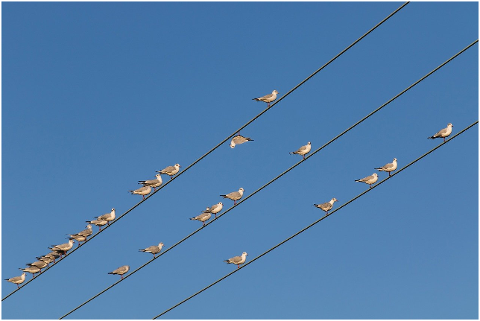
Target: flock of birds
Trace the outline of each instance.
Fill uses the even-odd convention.
[[[49,246],[51,252],[43,256],[37,257],[37,261],[28,264],[25,269],[19,268],[23,271],[22,275],[10,278],[5,280],[14,284],[18,286],[25,281],[26,272],[31,273],[34,279],[36,273],[41,273],[43,269],[58,258],[62,259],[73,246],[75,240],[78,242],[77,247],[89,237],[93,233],[92,228],[92,224],[98,226],[100,231],[102,226],[106,225],[115,220],[115,207],[110,212],[97,217],[93,220],[87,221],[86,229],[76,234],[69,234],[69,242],[62,244]],[[149,194],[163,183],[161,174],[167,175],[172,179],[179,171],[181,167],[179,164],[167,167],[157,172],[155,179],[138,181],[143,187],[128,192],[138,195],[142,195],[143,199]],[[201,214],[189,219],[200,221],[205,227],[205,222],[209,220],[213,213],[215,217],[223,208],[223,203],[220,202],[204,209]],[[443,138],[444,141],[452,132],[453,125],[449,123],[446,128],[441,130],[432,136],[428,137],[430,139]],[[229,264],[233,264],[237,265],[237,270],[246,260],[247,253],[243,251],[242,255],[233,257],[223,261]],[[237,201],[243,197],[244,191],[243,187],[238,190],[227,194],[220,194],[224,198],[233,200],[235,206]],[[379,171],[388,172],[389,176],[397,169],[397,160],[395,157],[392,162],[381,167],[373,168]],[[232,139],[230,143],[231,148],[249,141],[253,141],[251,138],[245,137],[237,133]],[[377,182],[378,178],[377,172],[371,175],[354,181],[368,184],[370,189]],[[159,252],[160,253],[164,245],[161,241],[158,245],[154,245],[138,251],[153,254],[154,259]],[[253,100],[266,102],[269,106],[277,97],[278,91],[274,89],[272,93],[261,97],[255,98]],[[306,155],[311,151],[311,142],[309,142],[297,150],[289,153],[302,156],[304,160]],[[335,202],[339,200],[332,198],[329,202],[318,204],[314,204],[314,206],[324,211],[328,215],[328,211],[332,209]],[[127,273],[131,267],[124,265],[107,274],[120,275],[123,280],[123,275]]]

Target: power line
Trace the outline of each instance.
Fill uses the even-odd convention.
[[[326,147],[365,120],[405,93],[416,85],[441,68],[479,41],[477,40],[466,47],[430,72],[398,94],[381,106],[341,133],[322,146],[317,149],[308,156],[298,162],[247,196],[235,205],[231,207],[203,226],[199,228],[171,246],[155,258],[153,258],[149,261],[121,279],[97,294],[61,317],[60,319],[62,319],[115,286],[116,285],[129,277],[144,267],[168,252],[194,235],[204,228],[211,224],[248,199],[271,184],[284,175],[289,172],[309,158],[316,154],[318,152]]]
[[[96,237],[96,236],[104,231],[141,204],[181,175],[199,162],[214,151],[237,133],[249,125],[294,91],[338,58],[381,25],[406,6],[411,1],[407,1],[360,37],[334,57],[297,85],[264,110],[223,140],[175,176],[151,194],[126,211],[115,220],[93,235],[87,240],[64,257],[48,267],[35,278],[31,279],[18,288],[13,291],[2,299],[3,301],[37,278],[64,259],[68,256],[72,254],[81,247]]]
[[[177,307],[184,303],[218,283],[244,268],[255,261],[277,248],[292,239],[323,220],[364,195],[401,172],[407,168],[428,155],[475,125],[478,124],[478,120],[467,127],[452,137],[429,151],[405,166],[390,176],[381,181],[375,185],[356,196],[336,209],[330,213],[325,215],[316,221],[284,240],[268,250],[259,255],[252,260],[246,263],[241,267],[227,274],[221,278],[200,290],[182,301],[171,307],[152,319],[156,319]]]

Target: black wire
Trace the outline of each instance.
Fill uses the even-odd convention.
[[[156,319],[177,307],[184,303],[218,283],[244,268],[255,261],[277,248],[292,239],[323,220],[364,195],[401,172],[439,148],[458,136],[475,125],[478,124],[478,120],[467,127],[452,137],[429,151],[405,166],[391,175],[370,188],[366,190],[342,205],[335,210],[330,213],[325,215],[311,224],[284,240],[268,250],[259,255],[252,260],[246,263],[241,267],[231,272],[197,292],[180,302],[156,316],[152,319]]]
[[[92,240],[99,234],[107,229],[130,212],[149,198],[169,184],[171,182],[188,170],[207,156],[236,134],[261,116],[294,91],[315,75],[326,67],[373,31],[399,11],[409,3],[409,1],[407,1],[384,19],[351,44],[313,73],[264,110],[222,141],[175,176],[144,199],[143,199],[131,208],[118,217],[108,225],[93,235],[78,247],[73,250],[67,255],[55,263],[51,265],[38,275],[37,277],[45,272],[57,264],[66,257],[74,253],[79,248]],[[35,279],[36,279],[36,276],[13,291],[2,299],[3,301],[13,294],[15,293]]]

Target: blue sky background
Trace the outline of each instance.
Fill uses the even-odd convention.
[[[281,96],[400,6],[402,2],[276,3],[3,3],[2,15],[2,279],[20,275],[19,268],[48,252],[49,245],[67,242],[64,235],[85,229],[85,221],[116,208],[118,216],[142,199],[126,192],[137,187],[137,180],[154,178],[155,171],[179,162],[184,168],[267,107],[250,99],[278,90]],[[165,315],[166,319],[247,319],[251,318],[380,319],[478,318],[478,125],[426,158],[297,237],[198,296]],[[223,199],[218,195],[244,188],[246,196],[301,159],[287,154],[310,141],[318,148],[478,38],[478,4],[474,2],[412,3],[241,132],[255,140],[231,150],[228,142],[75,253],[2,303],[2,319],[57,319],[119,279],[107,273],[126,263],[134,270],[152,257],[137,250],[163,241],[167,248],[202,225],[188,219]],[[452,122],[456,133],[478,119],[478,44],[346,135],[179,246],[71,315],[78,319],[149,319],[235,269],[221,261],[246,251],[250,260],[324,215],[311,205],[337,198],[336,208],[368,188],[355,182],[396,157],[400,168],[441,142],[425,139]],[[15,285],[2,280],[2,298],[15,289]],[[232,202],[224,200],[226,210]]]

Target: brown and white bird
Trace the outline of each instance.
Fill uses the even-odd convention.
[[[449,136],[452,132],[453,126],[451,123],[449,123],[446,128],[443,129],[438,132],[434,135],[430,137],[428,137],[428,139],[443,138],[443,139],[445,143],[445,138]]]
[[[17,285],[17,288],[19,288],[19,284],[23,283],[25,280],[26,273],[24,272],[22,275],[14,277],[8,279],[4,279],[7,280],[7,281]]]
[[[73,247],[73,243],[74,243],[73,239],[70,239],[68,243],[66,243],[49,247],[52,251],[56,251],[56,252],[60,253],[60,258],[62,255],[63,252],[63,255],[66,255],[67,251],[71,249]]]
[[[71,237],[70,238],[75,240],[78,242],[77,247],[80,245],[80,242],[84,242],[88,239],[86,238],[92,234],[92,226],[89,224],[88,224],[86,229],[78,233],[74,234],[67,234]]]
[[[104,220],[94,219],[96,220],[86,221],[87,223],[95,225],[99,227],[99,231],[100,231],[102,226],[107,225],[108,222]]]
[[[143,185],[144,186],[150,186],[154,188],[154,191],[156,191],[156,188],[161,186],[161,185],[163,182],[161,176],[161,174],[156,174],[156,179],[138,181],[138,183]]]
[[[122,266],[111,272],[108,272],[108,274],[113,274],[122,276],[121,277],[121,279],[123,279],[123,275],[127,273],[129,271],[130,267],[127,265],[123,266]]]
[[[365,183],[369,185],[369,188],[371,188],[371,185],[377,182],[378,178],[378,177],[377,173],[374,173],[371,175],[361,179],[355,180],[355,182],[361,182]]]
[[[253,100],[266,102],[268,107],[270,107],[270,103],[277,99],[278,92],[277,90],[273,90],[271,94],[268,94],[264,96],[256,98],[251,99]]]
[[[102,221],[106,221],[108,225],[109,225],[111,221],[115,220],[116,214],[115,208],[112,208],[110,213],[103,214],[103,215],[96,217],[96,219]]]
[[[389,163],[383,166],[378,168],[373,168],[376,169],[379,171],[383,171],[388,172],[389,176],[391,176],[391,172],[396,170],[397,168],[397,160],[398,159],[394,158],[392,163]]]
[[[181,167],[178,163],[172,166],[169,166],[157,172],[161,174],[165,174],[170,176],[170,178],[171,180],[173,176],[178,173]]]
[[[205,222],[211,218],[211,213],[209,212],[205,212],[197,216],[190,218],[190,220],[195,220],[199,221],[203,223],[203,226],[205,226]]]
[[[28,263],[27,265],[29,266],[33,266],[39,268],[41,271],[41,269],[46,267],[49,264],[42,260],[38,260],[40,261],[36,261],[32,263]]]
[[[144,249],[140,249],[139,251],[153,254],[154,259],[156,257],[155,255],[161,252],[162,249],[164,244],[161,242],[157,245],[150,246]]]
[[[234,205],[236,205],[236,201],[242,198],[244,191],[244,190],[245,189],[241,188],[237,191],[235,191],[228,194],[221,194],[222,197],[230,199],[234,201]]]
[[[145,195],[146,195],[150,194],[152,190],[151,186],[144,186],[138,189],[129,191],[129,192],[133,194],[142,195],[144,201],[145,199]]]
[[[35,273],[37,273],[41,272],[41,269],[35,266],[30,266],[24,269],[18,268],[24,272],[26,272],[31,273],[33,277],[35,277]]]
[[[311,142],[308,142],[307,145],[305,145],[301,147],[296,151],[292,152],[289,153],[291,154],[296,154],[301,155],[305,160],[305,155],[311,151]]]
[[[314,204],[314,206],[324,211],[328,216],[328,211],[332,209],[333,207],[334,202],[339,201],[335,198],[333,198],[328,202],[320,204]]]
[[[201,212],[204,213],[210,213],[215,215],[215,219],[216,218],[216,214],[220,212],[223,208],[223,204],[224,203],[220,202],[216,204],[215,204],[210,207],[207,207],[205,211]]]
[[[235,136],[231,139],[230,146],[232,149],[237,145],[239,145],[249,141],[253,141],[253,139],[246,137],[243,136],[239,134]]]
[[[245,263],[247,254],[246,252],[243,252],[241,256],[236,256],[226,260],[223,261],[227,263],[228,264],[233,264],[237,265],[237,269],[238,269],[240,265]]]

